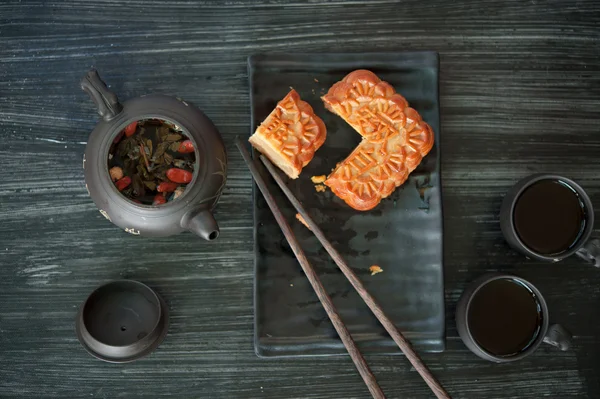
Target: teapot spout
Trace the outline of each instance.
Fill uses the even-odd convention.
[[[186,215],[182,221],[182,227],[203,238],[208,241],[212,241],[218,237],[220,232],[218,225],[210,210],[205,209],[199,212]]]

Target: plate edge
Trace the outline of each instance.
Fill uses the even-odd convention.
[[[441,106],[439,90],[440,80],[440,59],[439,52],[432,50],[417,51],[375,52],[310,53],[287,53],[283,52],[265,53],[256,53],[248,56],[247,61],[249,88],[249,95],[251,111],[251,134],[255,124],[253,95],[254,75],[260,64],[276,63],[282,61],[292,61],[306,65],[315,64],[312,59],[298,60],[302,58],[316,57],[329,58],[350,57],[360,55],[367,55],[375,57],[393,57],[401,55],[408,56],[420,56],[431,59],[420,60],[421,65],[434,69],[436,78],[434,95],[437,101],[437,119],[438,125],[436,153],[438,161],[438,172],[441,220],[440,224],[442,235],[442,239],[440,243],[442,257],[441,262],[441,292],[442,312],[441,317],[443,321],[438,349],[424,351],[424,353],[440,353],[446,350],[446,322],[445,283],[444,236],[443,188],[442,180],[441,143]],[[315,354],[293,354],[279,355],[274,351],[263,348],[260,343],[261,338],[258,333],[258,294],[257,285],[258,275],[257,254],[258,246],[256,238],[257,230],[257,224],[255,208],[256,200],[256,186],[254,182],[252,186],[253,202],[254,276],[253,280],[254,310],[254,324],[253,345],[256,356],[263,359],[274,358],[313,357],[341,356],[345,353]],[[382,353],[374,352],[373,355],[392,355],[395,353]]]

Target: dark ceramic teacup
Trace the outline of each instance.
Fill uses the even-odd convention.
[[[521,180],[509,190],[502,203],[500,215],[501,230],[509,245],[529,258],[547,261],[556,262],[575,254],[600,268],[600,239],[590,239],[594,226],[594,212],[590,198],[580,185],[570,179],[555,174],[535,174]]]
[[[459,335],[467,347],[478,356],[486,360],[501,363],[516,361],[530,355],[544,342],[567,351],[571,344],[571,334],[558,324],[550,324],[547,304],[539,290],[531,283],[517,276],[495,273],[482,276],[471,283],[463,293],[457,305],[456,322]]]

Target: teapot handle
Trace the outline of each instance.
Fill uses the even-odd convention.
[[[81,87],[91,98],[97,107],[99,115],[106,121],[109,121],[119,114],[123,108],[119,102],[117,96],[107,88],[106,84],[102,80],[96,70],[92,68],[81,81]]]

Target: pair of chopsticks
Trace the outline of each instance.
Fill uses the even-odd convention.
[[[236,144],[244,159],[258,187],[262,193],[275,218],[316,294],[370,392],[374,399],[384,399],[385,396],[361,353],[342,320],[316,273],[310,264],[263,178],[240,137],[236,137]],[[436,396],[441,399],[450,399],[449,395],[432,374],[406,339],[398,330],[360,280],[325,236],[320,228],[312,219],[285,183],[274,165],[265,157],[261,154],[260,159],[279,186],[340,269],[389,334]]]

